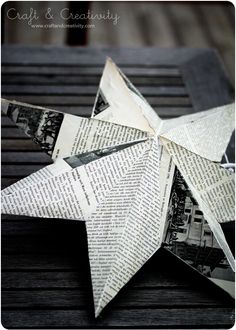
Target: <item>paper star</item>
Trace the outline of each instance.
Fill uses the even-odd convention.
[[[2,191],[2,213],[42,217],[60,218],[86,221],[89,255],[94,298],[95,313],[96,317],[107,304],[142,266],[160,247],[166,237],[172,235],[169,229],[175,227],[176,234],[184,223],[182,218],[170,226],[167,214],[175,168],[177,167],[182,176],[183,183],[188,185],[192,194],[189,198],[197,203],[215,237],[216,242],[223,251],[232,269],[234,269],[234,260],[219,223],[234,220],[234,175],[219,165],[228,144],[234,127],[234,108],[233,104],[169,120],[162,121],[142,96],[110,59],[108,59],[102,76],[93,111],[93,118],[87,119],[39,107],[2,100],[2,109],[27,135],[54,159],[54,163],[27,177]]]

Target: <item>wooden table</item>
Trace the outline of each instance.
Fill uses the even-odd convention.
[[[46,220],[15,216],[2,216],[2,325],[7,328],[141,328],[230,328],[233,324],[234,302],[222,291],[164,250],[159,250],[120,292],[98,319],[94,319],[92,291],[90,276],[85,227],[81,222],[50,219]],[[215,52],[211,50],[195,49],[109,49],[63,48],[4,46],[2,50],[2,97],[53,108],[80,115],[89,116],[91,111],[99,81],[107,55],[111,56],[163,118],[170,118],[228,103],[233,99],[233,92]],[[7,118],[2,116],[2,184],[4,188],[50,163],[49,157],[42,152],[13,125]],[[233,139],[229,149],[230,160],[234,157]]]

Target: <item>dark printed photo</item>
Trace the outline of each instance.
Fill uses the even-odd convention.
[[[101,89],[99,89],[95,102],[94,115],[94,116],[97,115],[109,107],[109,104],[106,99]]]
[[[129,143],[101,149],[89,152],[82,154],[76,155],[69,157],[63,159],[73,168],[75,168],[84,165],[101,158],[124,149],[130,147],[135,144],[139,143],[141,142],[132,142],[134,143]]]
[[[40,145],[40,147],[50,155],[52,154],[56,141],[64,116],[64,114],[59,112],[34,108],[26,107],[17,105],[11,102],[8,107],[7,114],[16,124],[19,128],[23,130],[27,136],[31,137],[36,144]]]
[[[163,241],[166,248],[207,277],[230,281],[234,281],[234,274],[225,256],[223,251],[218,244],[207,222],[204,218],[203,214],[186,183],[180,173],[176,168],[172,189],[167,216],[167,218]]]

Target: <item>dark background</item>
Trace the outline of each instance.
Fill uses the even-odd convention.
[[[90,1],[86,2],[80,1],[36,1],[32,2],[28,1],[10,1],[5,3],[2,10],[3,42],[7,44],[16,43],[28,45],[40,45],[44,44],[57,45],[80,45],[96,47],[106,46],[125,47],[145,47],[149,46],[162,47],[212,47],[218,50],[227,70],[227,73],[233,83],[234,81],[234,22],[235,12],[234,7],[231,3],[226,1],[221,2],[216,1],[208,2],[195,1],[189,2],[162,2],[158,1],[148,2],[144,1],[140,2],[114,2]],[[57,28],[45,30],[46,29],[34,29],[21,20],[10,20],[5,16],[6,10],[13,7],[21,13],[28,13],[30,7],[34,8],[39,14],[44,13],[46,9],[50,7],[54,13],[59,13],[62,8],[68,7],[72,13],[85,13],[89,10],[98,13],[106,12],[109,8],[110,12],[117,13],[120,17],[118,24],[114,25],[107,21],[95,21],[86,23],[94,23],[96,27],[87,29],[74,28],[62,29]],[[46,21],[42,15],[36,23],[43,25]],[[53,22],[59,24],[64,22],[58,15]]]

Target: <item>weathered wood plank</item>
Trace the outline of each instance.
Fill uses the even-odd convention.
[[[6,178],[2,177],[1,180],[1,189],[3,189],[9,186],[9,185],[13,184],[22,178],[18,177],[10,178]]]
[[[25,139],[2,139],[2,143],[1,145],[2,151],[12,150],[19,151],[25,151],[23,150],[30,151],[39,151],[41,150],[39,146],[34,143],[30,139],[26,137]]]
[[[184,80],[191,100],[194,107],[195,111],[199,111],[223,105],[228,103],[233,102],[234,96],[234,92],[232,87],[226,76],[224,71],[220,65],[220,62],[216,53],[215,56],[209,57],[203,55],[195,58],[193,62],[189,62],[182,66],[181,70],[182,70]]]
[[[221,306],[226,308],[227,304],[226,300],[224,303],[212,295],[209,296],[208,292],[202,292],[192,288],[167,288],[163,287],[158,289],[153,288],[149,289],[137,290],[137,288],[129,291],[127,287],[125,291],[120,292],[116,300],[113,304],[113,308],[128,307],[133,307],[134,302],[135,300],[135,306],[140,308],[157,307],[166,307],[171,308],[186,305],[190,307],[195,306]],[[19,309],[24,308],[75,308],[87,307],[92,304],[92,292],[88,293],[88,288],[84,290],[80,289],[66,289],[58,290],[54,289],[26,290],[2,290],[2,301],[4,305],[4,308],[15,308]]]
[[[86,86],[82,85],[72,86],[64,86],[60,85],[60,86],[49,84],[51,85],[2,85],[2,94],[5,95],[48,95],[53,96],[57,95],[70,96],[78,95],[85,96],[83,95],[91,96],[95,97],[97,92],[98,86]],[[188,95],[185,87],[175,87],[169,86],[171,87],[147,86],[141,86],[139,89],[142,94],[146,97],[147,96],[186,96]]]
[[[96,48],[74,47],[44,46],[26,47],[17,45],[8,45],[2,47],[2,61],[3,65],[33,65],[74,66],[78,65],[90,67],[99,65],[103,66],[105,62],[106,56],[110,56],[121,68],[125,65],[128,66],[158,66],[178,66],[196,56],[203,53],[207,53],[211,54],[211,50],[202,49],[180,48],[172,48],[169,52],[164,49],[150,47],[137,49],[133,48]]]
[[[4,126],[1,130],[1,137],[6,139],[6,138],[23,139],[27,137],[23,131],[24,130],[19,129],[13,122],[14,127],[8,128],[4,128]]]
[[[7,222],[2,219],[3,223],[2,228],[2,235],[7,237],[3,237],[3,244],[9,239],[9,244],[19,244],[20,237],[15,237],[23,235],[25,239],[28,235],[26,242],[32,242],[35,238],[36,242],[43,237],[45,246],[47,241],[50,244],[50,236],[53,232],[53,231],[57,232],[57,235],[63,235],[63,232],[72,235],[72,239],[73,237],[78,235],[78,243],[86,241],[83,237],[79,240],[80,235],[86,236],[84,223],[82,221],[57,219],[45,218],[33,218],[24,216],[20,221],[16,221],[10,220]],[[58,238],[51,238],[53,241]],[[29,236],[34,236],[33,239]],[[17,217],[16,215],[11,217]],[[41,248],[44,249],[43,245]],[[74,229],[75,235],[73,232]],[[38,236],[37,239],[35,236]],[[16,251],[18,250],[16,247]]]
[[[17,64],[7,65],[2,64],[2,74],[10,74],[35,75],[51,77],[53,75],[62,75],[66,78],[65,76],[76,76],[74,77],[83,76],[93,77],[100,78],[105,64],[105,60],[100,66],[93,66],[92,64],[87,66],[82,66],[79,64],[61,65],[57,65],[48,63],[44,63],[43,66],[39,64],[35,65],[30,64],[28,65]],[[175,77],[180,78],[181,74],[178,68],[174,67],[159,67],[151,65],[149,66],[141,65],[137,65],[133,64],[133,66],[125,66],[121,65],[119,66],[125,74],[129,75],[131,77]]]
[[[12,271],[10,270],[19,271],[25,270],[23,271],[48,270],[54,271],[61,270],[68,270],[79,271],[83,266],[81,261],[78,257],[76,258],[72,257],[66,253],[64,248],[64,254],[56,255],[58,254],[50,255],[49,252],[51,251],[47,251],[47,254],[40,254],[37,252],[34,254],[29,255],[25,254],[11,255],[2,255],[2,268],[6,271]],[[27,250],[30,251],[31,247]],[[41,240],[41,244],[43,244]]]
[[[19,164],[23,163],[38,164],[47,164],[52,163],[50,156],[46,154],[43,152],[26,152],[28,151],[22,152],[13,152],[9,151],[5,152],[3,151],[1,155],[1,158],[2,164]],[[2,128],[2,132],[3,134],[3,130]]]
[[[2,312],[2,322],[3,326],[20,328],[18,327],[36,328],[40,327],[55,328],[72,327],[76,328],[93,327],[116,327],[120,328],[135,327],[141,327],[170,328],[179,328],[184,329],[204,327],[221,328],[219,327],[227,328],[232,326],[234,322],[234,313],[232,308],[221,308],[217,309],[203,307],[205,308],[184,308],[180,309],[174,308],[170,310],[169,308],[153,309],[134,309],[136,308],[116,310],[107,308],[102,317],[95,319],[92,311],[80,310],[34,310],[19,311],[15,310]]]
[[[84,75],[80,76],[72,75],[67,75],[65,78],[65,75],[53,73],[42,74],[40,68],[36,67],[33,71],[40,71],[37,73],[32,73],[32,68],[29,70],[19,67],[18,71],[22,71],[22,73],[13,72],[9,72],[9,74],[2,73],[2,84],[20,84],[43,85],[53,84],[54,85],[79,85],[83,84],[85,86],[89,85],[98,86],[100,81],[101,75]],[[181,76],[174,76],[170,72],[168,76],[157,75],[155,76],[150,75],[144,76],[136,76],[129,73],[129,77],[133,83],[137,86],[143,86],[147,85],[158,86],[183,86],[183,81]],[[28,74],[27,71],[31,71]],[[3,71],[4,73],[4,66]]]
[[[81,231],[77,230],[77,237],[71,233],[67,234],[71,236],[70,239],[72,241],[68,242],[67,236],[64,240],[64,244],[60,243],[57,239],[51,239],[47,236],[37,236],[37,231],[34,238],[33,233],[31,238],[27,237],[29,236],[23,237],[23,234],[20,240],[16,237],[2,238],[2,254],[7,255],[28,255],[28,260],[32,263],[34,258],[38,255],[56,255],[57,253],[64,254],[68,254],[68,250],[73,257],[75,257],[76,251],[78,255],[78,250],[82,258],[87,257],[87,247],[83,245],[83,235],[85,235],[85,231]],[[57,268],[63,268],[63,263],[61,266],[59,261]],[[36,263],[35,267],[40,270],[40,263],[37,267]],[[51,269],[50,263],[48,261],[48,267]],[[62,243],[63,241],[63,237],[60,236]],[[51,236],[53,233],[51,230]],[[75,251],[72,250],[75,249]]]
[[[17,166],[8,164],[9,165],[2,165],[2,176],[8,177],[15,176],[26,176],[32,174],[32,173],[37,171],[44,167],[42,164],[38,165],[37,164],[31,165],[20,165],[18,164]]]

